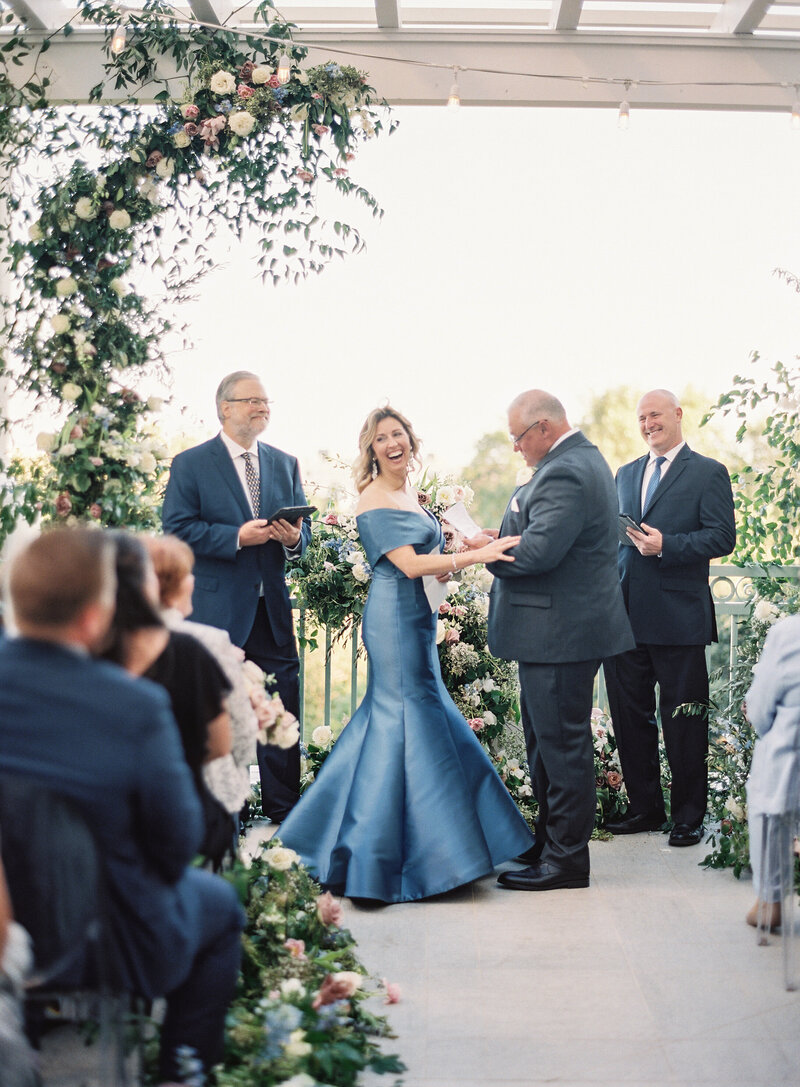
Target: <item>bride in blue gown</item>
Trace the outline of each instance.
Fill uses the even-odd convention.
[[[362,428],[356,478],[361,495],[357,515],[358,530],[373,572],[361,629],[371,665],[366,695],[340,736],[315,780],[283,823],[278,834],[328,890],[354,898],[396,902],[428,898],[477,879],[532,846],[533,836],[481,745],[454,704],[442,681],[435,640],[437,618],[424,591],[422,575],[434,575],[442,582],[468,564],[514,559],[505,553],[520,537],[507,537],[466,553],[442,555],[443,535],[438,520],[421,507],[407,476],[420,445],[409,422],[389,406],[373,411]]]

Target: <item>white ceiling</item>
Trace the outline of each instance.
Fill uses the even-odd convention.
[[[283,15],[298,26],[295,40],[317,47],[309,60],[334,57],[368,71],[372,84],[394,104],[444,104],[456,70],[463,105],[611,106],[628,97],[633,108],[652,107],[791,110],[800,78],[800,3],[762,0],[697,0],[435,0],[426,4],[416,0],[318,0],[284,0],[278,6]],[[81,26],[68,40],[58,36],[45,60],[52,66],[54,93],[63,100],[81,99],[100,77],[102,60],[98,30]],[[40,37],[62,25],[74,10],[60,0],[0,0],[0,6],[11,7],[29,25],[31,37]],[[254,4],[235,5],[226,0],[190,0],[176,9],[187,17],[214,24],[251,27]]]

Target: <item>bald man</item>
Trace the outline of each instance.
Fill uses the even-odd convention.
[[[641,530],[627,529],[627,542],[619,544],[619,576],[637,647],[604,664],[609,704],[630,806],[626,815],[606,825],[613,834],[632,834],[660,829],[666,820],[664,797],[661,790],[655,688],[658,683],[661,726],[671,774],[671,846],[684,847],[700,843],[707,802],[707,719],[701,715],[675,712],[684,703],[707,703],[709,691],[705,647],[718,638],[709,581],[709,559],[730,554],[735,544],[734,506],[729,473],[721,463],[693,452],[682,437],[682,409],[674,393],[660,389],[647,392],[638,403],[637,420],[649,453],[619,469],[616,480],[619,509],[641,525]]]

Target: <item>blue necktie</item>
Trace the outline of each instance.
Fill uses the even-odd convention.
[[[642,511],[642,517],[645,514],[653,498],[655,492],[661,480],[661,465],[668,459],[664,456],[660,456],[655,459],[655,466],[646,490]]]

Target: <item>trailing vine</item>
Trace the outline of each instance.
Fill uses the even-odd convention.
[[[256,29],[211,28],[182,20],[163,0],[147,0],[141,10],[128,12],[128,43],[118,56],[109,51],[119,7],[86,0],[77,16],[105,31],[105,79],[90,91],[95,108],[56,110],[47,102],[47,81],[35,73],[18,88],[10,72],[32,56],[24,34],[16,32],[0,48],[0,145],[11,168],[5,184],[5,260],[20,299],[5,315],[2,331],[7,350],[2,372],[37,404],[60,407],[58,430],[39,434],[40,460],[10,462],[0,495],[0,543],[16,521],[90,519],[108,525],[149,528],[156,525],[167,452],[152,420],[159,403],[139,395],[144,376],[167,373],[166,346],[182,333],[166,304],[180,301],[212,263],[207,243],[220,228],[255,235],[262,277],[272,281],[319,272],[331,259],[362,248],[360,233],[343,222],[324,223],[316,211],[317,188],[323,182],[381,214],[375,198],[349,176],[358,143],[383,130],[382,107],[363,72],[334,62],[301,69],[306,50],[291,42],[291,26],[264,0],[255,11]],[[51,179],[37,189],[30,173],[33,156],[43,154],[53,168]],[[291,62],[285,83],[275,73],[278,57],[285,54]],[[122,103],[99,105],[110,92],[126,95]],[[156,104],[141,107],[137,94]]]

